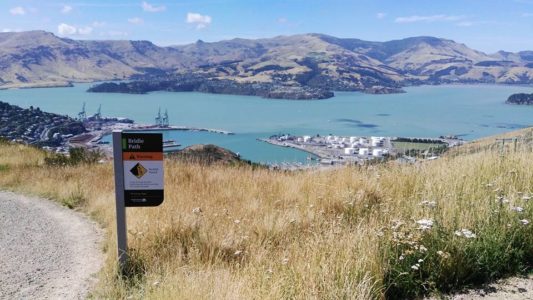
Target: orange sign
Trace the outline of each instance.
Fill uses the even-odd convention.
[[[123,152],[123,160],[144,160],[142,161],[151,160],[163,160],[163,153],[161,152]]]

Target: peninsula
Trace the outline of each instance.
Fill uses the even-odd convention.
[[[527,105],[533,105],[533,93],[529,94],[525,93],[516,93],[518,94],[514,94],[509,97],[506,102],[508,104]]]

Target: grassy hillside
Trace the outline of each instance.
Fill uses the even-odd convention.
[[[61,38],[44,31],[0,33],[0,88],[65,85],[71,82],[86,82],[117,79],[139,78],[165,80],[172,76],[193,74],[245,83],[282,83],[288,86],[305,86],[335,91],[398,92],[398,87],[415,84],[478,83],[532,84],[533,80],[533,56],[530,52],[486,54],[450,40],[432,37],[415,37],[385,42],[377,42],[340,38],[319,34],[305,34],[259,39],[235,39],[210,43],[200,41],[187,45],[172,47],[159,47],[148,41],[96,41]]]
[[[436,291],[444,292],[505,276],[528,271],[533,264],[533,223],[533,203],[533,160],[532,148],[524,144],[515,151],[507,151],[504,156],[489,147],[415,165],[377,165],[324,171],[284,172],[253,168],[218,165],[209,166],[166,160],[166,200],[159,208],[127,208],[129,243],[132,255],[129,278],[117,277],[115,246],[113,172],[111,163],[62,167],[44,166],[45,153],[35,149],[0,143],[0,188],[49,197],[81,209],[97,219],[109,233],[105,248],[108,258],[98,289],[94,291],[95,298],[200,299],[269,299],[292,298],[299,299],[336,298],[369,299],[413,297]],[[531,134],[533,128],[516,134]]]

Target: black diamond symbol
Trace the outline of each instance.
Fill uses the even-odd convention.
[[[139,163],[137,163],[130,171],[132,174],[138,178],[140,178],[144,176],[147,173],[147,169],[144,167]]]

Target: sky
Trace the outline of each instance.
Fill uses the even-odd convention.
[[[533,0],[330,0],[149,0],[145,1],[103,0],[56,1],[52,0],[0,0],[0,32],[36,30],[46,30],[59,36],[77,39],[112,39],[149,40],[160,46],[185,44],[201,40],[211,42],[236,38],[261,38],[306,33],[322,33],[340,37],[377,41],[384,41],[415,36],[433,36],[455,40],[477,50],[492,53],[500,50],[511,51],[533,50]]]

